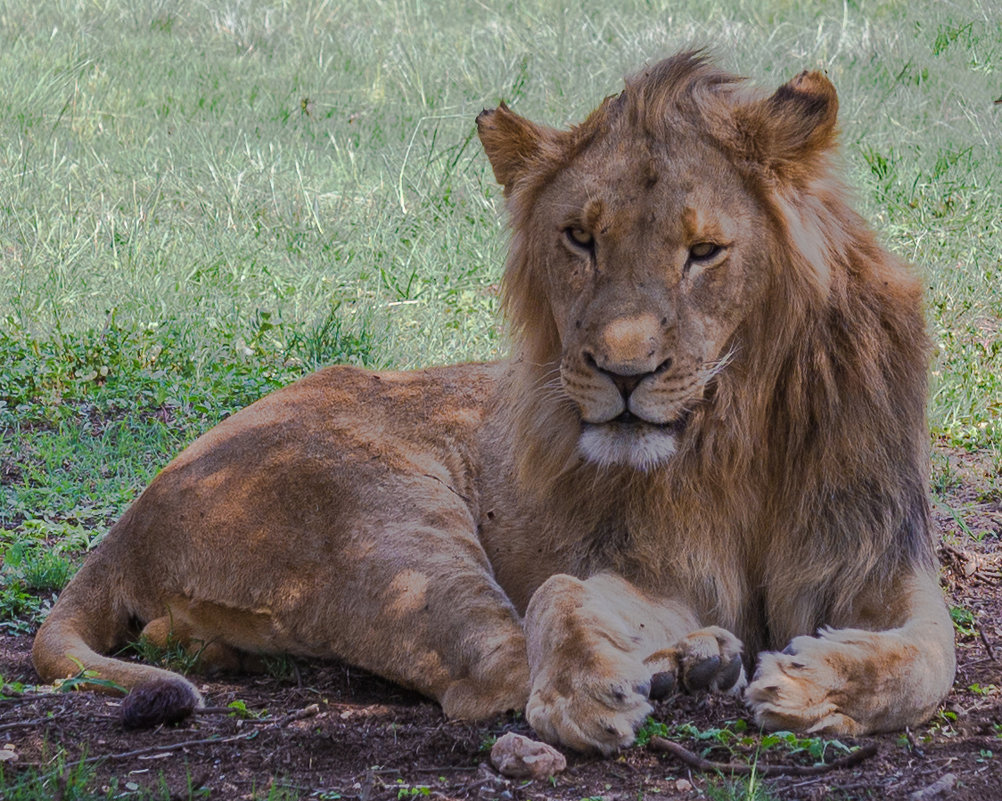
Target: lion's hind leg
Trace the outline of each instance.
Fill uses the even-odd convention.
[[[198,629],[188,618],[171,613],[151,620],[140,632],[138,644],[140,652],[150,651],[142,655],[149,661],[157,655],[168,661],[180,661],[182,671],[193,670],[209,675],[220,673],[261,673],[266,667],[259,653],[246,651],[229,644],[222,633]]]
[[[955,670],[953,628],[934,574],[913,576],[903,594],[909,610],[902,626],[885,631],[860,628],[824,629],[816,637],[796,636],[782,653],[762,653],[757,671],[745,695],[757,721],[768,728],[840,735],[853,735],[898,730],[925,722],[950,690]]]
[[[379,487],[361,501],[350,523],[351,536],[339,553],[332,554],[310,583],[323,588],[323,594],[275,612],[299,643],[309,644],[315,654],[333,656],[437,700],[449,718],[484,719],[511,709],[523,710],[529,691],[528,665],[521,619],[512,602],[495,579],[490,562],[477,537],[476,525],[466,501],[426,468],[426,475],[384,473],[378,476]]]
[[[122,596],[131,594],[133,588],[122,578],[115,552],[106,546],[88,559],[64,590],[37,634],[32,648],[32,657],[36,670],[43,681],[72,679],[74,688],[95,690],[107,693],[130,693],[123,705],[123,721],[127,726],[140,727],[182,720],[203,704],[200,692],[187,678],[169,670],[105,655],[122,647],[134,633],[133,622],[128,605],[122,602]]]

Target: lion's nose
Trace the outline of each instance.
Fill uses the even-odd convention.
[[[639,384],[647,377],[668,370],[672,362],[671,358],[665,359],[652,370],[640,369],[636,371],[625,366],[621,367],[616,365],[604,365],[599,363],[590,351],[585,351],[583,355],[586,364],[597,372],[607,376],[612,382],[624,400],[628,400]]]

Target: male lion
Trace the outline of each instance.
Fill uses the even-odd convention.
[[[955,665],[951,624],[939,589],[927,508],[926,340],[918,283],[850,208],[832,167],[838,100],[824,75],[805,72],[766,97],[692,53],[647,68],[569,132],[535,125],[502,105],[477,117],[480,138],[509,205],[513,232],[503,297],[517,352],[510,361],[395,373],[332,366],[268,396],[209,431],[169,464],[113,528],[63,593],[35,640],[33,662],[45,681],[87,671],[136,691],[128,711],[134,721],[159,720],[200,701],[196,688],[175,673],[104,656],[141,631],[161,643],[170,633],[195,650],[206,668],[236,668],[263,652],[339,658],[433,697],[449,716],[475,719],[522,707],[539,736],[575,749],[608,752],[629,744],[656,696],[676,682],[690,689],[739,690],[745,685],[742,657],[759,665],[744,695],[758,722],[769,727],[851,735],[901,728],[926,721],[951,686]]]

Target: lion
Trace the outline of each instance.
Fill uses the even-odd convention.
[[[742,693],[756,721],[767,728],[855,736],[917,725],[928,719],[950,689],[955,670],[953,630],[938,582],[927,496],[926,380],[928,349],[919,283],[909,268],[886,251],[848,203],[836,170],[836,90],[823,74],[805,71],[769,95],[716,67],[700,53],[682,53],[644,69],[575,128],[560,130],[529,122],[502,104],[477,116],[478,135],[505,197],[513,232],[503,282],[503,305],[514,346],[509,360],[405,372],[370,372],[345,366],[326,368],[256,402],[206,433],[166,466],[88,557],[37,634],[32,659],[43,681],[80,675],[130,691],[122,712],[135,726],[178,718],[202,701],[189,679],[159,668],[106,656],[140,634],[161,645],[172,637],[193,651],[206,671],[252,668],[263,653],[339,659],[429,696],[452,718],[481,719],[520,709],[540,737],[576,751],[609,754],[630,744],[655,701],[676,688]]]

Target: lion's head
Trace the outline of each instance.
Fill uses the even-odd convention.
[[[622,94],[608,98],[579,126],[564,132],[534,124],[502,106],[478,118],[479,135],[508,201],[514,235],[505,277],[505,309],[518,344],[522,378],[516,396],[516,420],[534,476],[560,474],[574,463],[648,473],[670,465],[699,441],[701,451],[740,440],[742,449],[755,448],[752,420],[765,421],[783,370],[810,354],[800,352],[823,321],[846,297],[849,276],[868,251],[879,251],[865,227],[842,201],[842,188],[829,169],[836,131],[837,99],[831,83],[820,73],[803,73],[768,96],[710,65],[699,54],[683,54],[664,61],[628,80]],[[879,274],[884,255],[862,270]],[[836,358],[827,340],[821,359]]]

